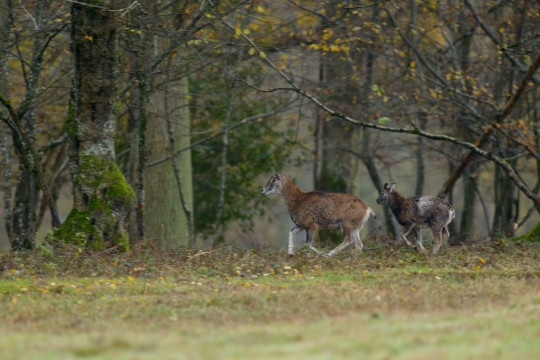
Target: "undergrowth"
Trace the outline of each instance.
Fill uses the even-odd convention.
[[[360,254],[353,250],[346,250],[331,258],[324,258],[313,253],[308,249],[300,249],[295,255],[290,256],[283,252],[238,249],[228,246],[221,246],[202,250],[190,248],[181,249],[176,251],[167,251],[157,248],[150,243],[139,243],[127,252],[112,250],[95,252],[76,244],[59,243],[54,245],[42,245],[34,250],[7,253],[0,256],[0,277],[24,276],[41,277],[69,276],[80,277],[99,277],[132,276],[153,278],[163,276],[194,277],[230,277],[253,278],[272,275],[295,275],[313,272],[336,272],[344,274],[382,270],[401,269],[407,272],[418,273],[428,273],[436,269],[442,270],[487,271],[501,269],[509,271],[515,268],[524,273],[540,270],[538,264],[540,243],[511,243],[483,244],[464,246],[443,247],[438,255],[422,254],[396,243],[391,243],[373,248]]]

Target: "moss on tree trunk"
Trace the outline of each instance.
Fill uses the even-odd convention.
[[[520,236],[513,237],[512,240],[518,241],[533,242],[540,242],[540,222],[538,222],[533,228],[526,233]]]
[[[94,156],[83,156],[74,179],[75,196],[73,209],[64,223],[54,231],[54,237],[69,242],[77,242],[98,250],[106,247],[110,244],[118,245],[121,249],[126,249],[130,246],[125,228],[129,213],[135,201],[135,194],[133,190],[127,183],[119,168],[114,162]]]

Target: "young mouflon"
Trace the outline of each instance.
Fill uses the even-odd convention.
[[[402,195],[397,192],[395,183],[385,183],[377,200],[377,204],[387,203],[394,214],[398,222],[403,226],[400,235],[407,245],[413,246],[407,237],[410,232],[414,231],[416,238],[416,243],[420,251],[424,252],[426,251],[422,244],[421,232],[421,228],[431,228],[435,239],[435,244],[433,248],[433,254],[437,254],[443,241],[442,236],[443,229],[446,234],[446,240],[450,235],[448,229],[448,225],[455,217],[455,212],[451,205],[440,198],[435,196],[424,196],[405,199]]]
[[[288,176],[277,173],[270,177],[267,183],[261,190],[262,195],[279,194],[283,197],[295,227],[289,231],[289,245],[288,250],[289,254],[293,255],[293,234],[305,230],[307,235],[307,246],[317,254],[329,257],[342,250],[354,243],[357,249],[361,251],[363,246],[360,237],[360,232],[371,214],[375,217],[375,213],[357,196],[341,193],[327,193],[316,191],[302,192]],[[341,229],[345,240],[327,254],[319,250],[312,245],[318,229],[327,229],[334,230]]]

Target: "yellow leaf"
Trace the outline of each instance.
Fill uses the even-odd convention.
[[[244,34],[248,35],[250,32],[250,30],[248,29],[244,29],[243,32]]]
[[[235,36],[239,37],[242,33],[243,32],[239,29],[235,29]]]
[[[259,56],[264,59],[265,58],[267,57],[265,53],[261,51],[260,53],[259,51]]]
[[[85,37],[84,38],[89,40],[92,41],[93,41],[93,37],[91,36],[85,35]]]
[[[481,263],[486,263],[486,261],[481,257],[477,257],[479,261],[483,262]]]
[[[481,266],[477,266],[476,269],[477,270],[481,270],[482,267]]]
[[[369,273],[369,270],[365,269],[367,270],[363,270],[364,275],[365,274]]]
[[[415,61],[411,61],[410,63],[410,67],[414,68],[416,64],[416,62]]]
[[[12,298],[12,303],[15,304],[17,304],[17,298],[15,297]]]

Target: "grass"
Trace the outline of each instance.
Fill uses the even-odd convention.
[[[128,253],[90,253],[75,247],[38,249],[27,253],[7,254],[0,258],[0,333],[0,353],[3,359],[297,359],[361,358],[378,359],[535,358],[540,352],[540,269],[538,244],[517,244],[508,246],[489,246],[445,248],[439,256],[424,256],[401,248],[381,247],[361,255],[346,251],[335,259],[323,259],[305,251],[291,258],[283,254],[236,250],[225,248],[202,251],[188,250],[175,254],[165,254],[149,247],[141,247]]]

